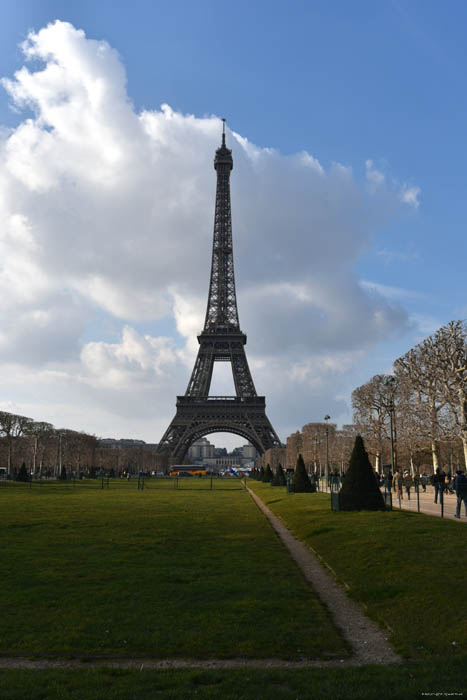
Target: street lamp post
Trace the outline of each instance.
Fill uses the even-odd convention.
[[[329,478],[329,450],[328,439],[329,435],[328,422],[330,420],[330,416],[326,415],[324,418],[326,425],[325,431],[326,441],[326,451],[325,474],[325,481],[326,489],[328,488]]]
[[[384,385],[388,387],[390,391],[390,397],[389,401],[388,408],[390,419],[390,428],[391,450],[391,467],[393,478],[395,471],[395,461],[394,438],[393,422],[394,406],[394,393],[396,386],[396,379],[392,376],[388,376],[384,382]]]

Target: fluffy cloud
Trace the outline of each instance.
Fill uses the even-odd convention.
[[[68,23],[58,21],[30,35],[21,47],[29,63],[3,83],[15,108],[27,114],[17,127],[0,137],[0,211],[1,293],[0,374],[7,378],[12,400],[17,389],[11,370],[20,373],[23,365],[36,366],[36,379],[30,374],[30,393],[20,399],[37,418],[51,419],[65,403],[59,389],[65,386],[71,427],[87,427],[94,417],[96,433],[113,433],[131,416],[141,416],[143,406],[158,432],[150,434],[133,423],[133,435],[155,440],[172,415],[175,395],[184,391],[197,348],[196,335],[202,328],[209,279],[215,182],[212,160],[219,143],[220,121],[216,116],[200,118],[175,112],[168,106],[137,114],[127,97],[125,72],[118,54],[104,41],[91,40]],[[285,157],[273,149],[260,149],[239,134],[228,132],[234,158],[232,185],[235,260],[241,325],[249,334],[248,354],[259,391],[267,393],[272,418],[283,438],[289,427],[311,419],[310,401],[344,410],[339,394],[342,376],[375,344],[408,323],[403,307],[362,286],[354,272],[356,262],[369,247],[375,229],[403,202],[417,208],[419,188],[391,186],[369,160],[366,184],[360,185],[349,168],[337,163],[327,170],[308,152]],[[98,336],[82,341],[96,309],[121,324],[121,335],[113,343]],[[178,332],[172,337],[137,332],[138,324],[164,322],[171,318]],[[48,381],[49,404],[35,404],[33,397],[38,384],[42,397]]]

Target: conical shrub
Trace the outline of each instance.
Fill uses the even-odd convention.
[[[279,463],[275,474],[273,479],[271,483],[272,486],[285,486],[286,484],[286,480],[284,472],[281,464]]]
[[[339,504],[340,510],[385,510],[385,506],[383,497],[377,484],[376,477],[364,446],[364,442],[361,436],[357,436],[355,442],[348,467],[342,487],[339,493]]]
[[[264,478],[265,479],[263,479],[265,483],[271,483],[274,477],[274,475],[269,464],[268,463],[265,471]]]
[[[29,481],[29,477],[25,463],[23,462],[18,473],[15,478],[16,481],[23,482],[27,482]]]
[[[259,471],[258,478],[259,481],[264,481],[265,470],[264,469],[262,465]]]
[[[306,471],[305,465],[301,454],[299,454],[297,459],[295,471],[294,472],[292,486],[295,493],[307,492],[312,492],[316,490],[316,488],[313,488],[310,480]]]

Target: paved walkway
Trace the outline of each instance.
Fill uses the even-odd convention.
[[[438,498],[438,503],[434,504],[434,488],[428,485],[426,494],[420,490],[420,512],[434,516],[441,517],[441,506]],[[455,494],[444,493],[444,518],[460,522],[467,523],[464,507],[462,507],[460,519],[455,518],[455,514],[457,502],[457,498]],[[411,497],[409,501],[405,492],[404,497],[400,504],[402,509],[409,510],[417,512],[417,496],[411,488]],[[399,508],[399,501],[393,490],[393,508]]]
[[[428,486],[425,494],[420,487],[420,512],[437,517],[441,517],[441,506],[439,500],[437,504],[434,503],[434,487]],[[464,506],[462,506],[460,519],[455,518],[457,499],[456,495],[444,492],[444,510],[443,517],[458,522],[467,523],[467,517],[465,514]],[[408,499],[405,490],[400,503],[400,507],[404,510],[408,510],[418,512],[417,495],[412,487],[410,500]],[[392,499],[393,509],[399,509],[399,499],[393,489],[392,491]],[[384,495],[384,487],[381,490]]]

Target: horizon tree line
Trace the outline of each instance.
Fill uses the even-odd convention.
[[[136,445],[135,447],[103,446],[97,436],[83,432],[62,428],[57,429],[51,423],[34,420],[28,417],[0,410],[0,466],[8,476],[15,476],[24,463],[28,474],[34,478],[45,477],[59,477],[65,474],[86,475],[101,471],[117,475],[123,473],[137,474],[154,470],[166,470],[166,465],[160,455],[156,455],[152,447],[144,445]]]

